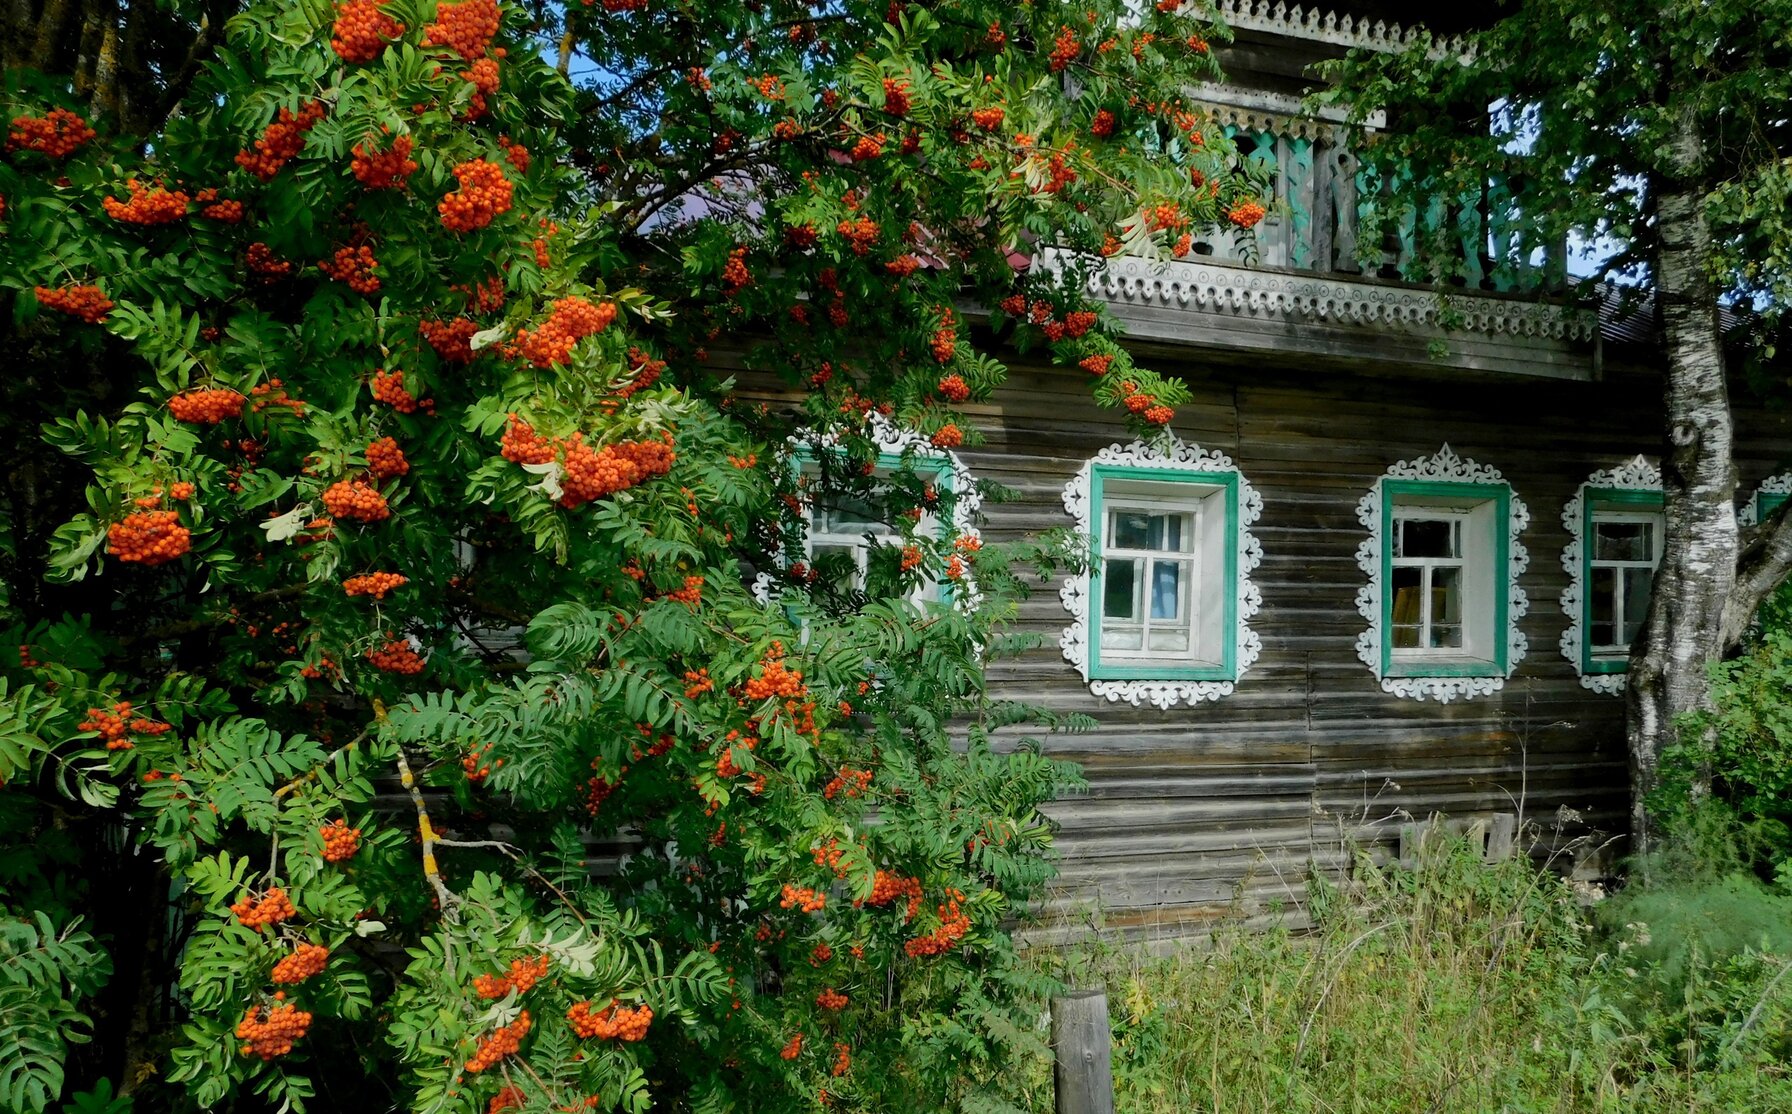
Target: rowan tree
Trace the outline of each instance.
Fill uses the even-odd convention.
[[[978,437],[967,410],[1000,384],[1007,345],[1040,346],[1157,436],[1187,391],[1130,361],[1083,282],[1104,255],[1182,252],[1198,230],[1263,215],[1236,152],[1180,91],[1213,71],[1208,42],[1224,32],[1169,3],[1139,14],[1124,5],[604,4],[521,10],[482,0],[310,3],[94,14],[143,57],[197,56],[190,73],[149,65],[172,112],[124,111],[113,71],[7,71],[0,284],[8,299],[6,588],[17,658],[5,663],[0,740],[0,1105],[34,1111],[101,1079],[152,1109],[669,1110],[932,1109],[998,1101],[1009,1057],[1039,1040],[1008,928],[1051,875],[1044,803],[1076,777],[1015,732],[1076,726],[987,691],[984,664],[1026,640],[1005,628],[1026,567],[1066,556],[1047,542],[984,543],[972,511],[1000,492],[968,482],[951,452]],[[804,557],[803,524],[821,500],[869,503],[892,531],[864,580],[819,575]],[[55,39],[76,24],[45,12],[45,65],[87,56]],[[1084,261],[1046,276],[1025,264],[1044,245]]]

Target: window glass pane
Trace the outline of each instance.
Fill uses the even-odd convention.
[[[1149,634],[1149,648],[1154,651],[1172,652],[1178,654],[1185,654],[1189,651],[1190,637],[1190,629],[1184,625],[1174,627],[1154,627]]]
[[[1434,648],[1460,648],[1462,644],[1461,594],[1462,570],[1458,567],[1443,566],[1432,569],[1431,592],[1431,635],[1429,645]]]
[[[1414,648],[1420,645],[1419,625],[1421,618],[1421,602],[1420,589],[1422,570],[1410,567],[1396,567],[1391,570],[1392,610],[1392,645],[1397,648]]]
[[[1184,522],[1186,515],[1155,515],[1150,518],[1149,541],[1149,548],[1156,550],[1163,550],[1179,552],[1183,550],[1185,533]]]
[[[1185,613],[1181,605],[1186,587],[1186,565],[1180,562],[1155,561],[1152,566],[1151,603],[1150,617],[1154,620],[1172,620],[1182,617]]]
[[[1144,549],[1149,547],[1152,516],[1142,512],[1118,511],[1113,513],[1110,542],[1115,548]]]
[[[1618,643],[1616,628],[1616,592],[1617,577],[1615,569],[1594,567],[1591,571],[1588,600],[1590,621],[1588,636],[1590,646],[1610,646]]]
[[[1639,521],[1596,521],[1594,559],[1601,561],[1652,561],[1654,556],[1653,524]]]
[[[1639,568],[1623,569],[1625,593],[1623,623],[1621,631],[1621,643],[1627,646],[1633,641],[1647,615],[1652,590],[1653,570]]]
[[[1138,563],[1130,559],[1109,559],[1104,562],[1103,585],[1103,618],[1136,619],[1135,601],[1137,593]]]
[[[1104,650],[1140,650],[1143,646],[1143,628],[1136,626],[1115,626],[1104,624],[1102,628],[1101,645]]]
[[[1396,555],[1413,558],[1448,558],[1458,556],[1458,523],[1454,520],[1406,518],[1401,520]]]

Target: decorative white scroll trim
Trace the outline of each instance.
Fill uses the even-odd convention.
[[[952,528],[957,537],[980,538],[980,532],[975,522],[981,501],[972,473],[956,453],[933,446],[928,438],[916,431],[900,427],[874,411],[869,416],[867,435],[881,454],[900,455],[913,448],[918,457],[937,459],[952,476],[953,503]],[[794,453],[804,450],[813,451],[837,446],[843,438],[837,433],[806,435],[800,431],[787,439],[787,451]],[[760,604],[771,604],[781,591],[784,579],[769,571],[760,571],[750,589]],[[973,608],[981,597],[969,571],[962,579],[952,581],[953,599],[958,606]],[[779,558],[781,572],[786,566],[782,552]]]
[[[1173,308],[1248,318],[1350,326],[1444,331],[1439,298],[1430,289],[1395,287],[1330,275],[1262,271],[1213,261],[1155,261],[1132,257],[1117,257],[1090,271],[1085,288],[1091,296],[1115,303],[1157,304]],[[1598,326],[1595,313],[1557,304],[1456,293],[1450,295],[1451,328],[1469,333],[1575,342],[1591,341]],[[1053,278],[1061,278],[1069,267],[1063,249],[1041,250],[1033,266]]]
[[[1457,455],[1446,442],[1437,454],[1397,462],[1379,478],[1358,503],[1357,517],[1368,533],[1357,549],[1356,559],[1367,580],[1356,596],[1357,611],[1369,624],[1356,640],[1357,657],[1379,678],[1381,690],[1400,697],[1446,703],[1457,698],[1487,696],[1499,691],[1528,651],[1528,640],[1519,623],[1528,610],[1528,597],[1520,582],[1530,558],[1520,536],[1529,523],[1529,511],[1498,470]],[[1384,591],[1381,530],[1383,501],[1383,480],[1410,479],[1431,481],[1506,485],[1509,497],[1508,530],[1508,565],[1507,666],[1504,674],[1440,677],[1387,677],[1382,672],[1381,604]]]
[[[1573,667],[1583,687],[1597,693],[1616,696],[1626,689],[1626,673],[1587,673],[1583,671],[1582,653],[1585,637],[1583,607],[1583,524],[1587,493],[1591,489],[1661,491],[1662,483],[1660,469],[1641,454],[1613,468],[1592,473],[1563,508],[1562,522],[1570,538],[1560,558],[1568,580],[1558,599],[1568,622],[1559,640],[1560,651]]]
[[[1263,549],[1249,527],[1260,518],[1264,501],[1227,455],[1169,437],[1159,442],[1134,441],[1127,445],[1111,444],[1086,462],[1064,487],[1061,501],[1082,535],[1091,536],[1100,525],[1091,523],[1093,469],[1097,464],[1158,469],[1181,474],[1223,474],[1237,477],[1236,509],[1237,531],[1236,623],[1234,652],[1235,674],[1232,680],[1090,680],[1089,615],[1092,569],[1067,578],[1060,589],[1060,599],[1072,620],[1059,637],[1060,650],[1097,697],[1137,706],[1147,703],[1165,711],[1184,701],[1191,705],[1229,695],[1261,653],[1261,641],[1248,622],[1262,607],[1262,595],[1250,575],[1262,561]]]
[[[1417,27],[1402,28],[1399,24],[1323,11],[1316,7],[1304,9],[1298,5],[1291,7],[1283,0],[1216,0],[1213,11],[1229,26],[1348,47],[1392,53],[1407,49],[1420,41],[1424,29]],[[1428,52],[1431,56],[1464,55],[1464,46],[1459,38],[1435,38]]]
[[[1743,526],[1751,526],[1760,522],[1759,499],[1763,494],[1792,496],[1792,472],[1781,472],[1770,476],[1762,481],[1751,495],[1747,504],[1740,508],[1737,515],[1739,524]]]

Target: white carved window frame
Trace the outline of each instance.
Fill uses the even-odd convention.
[[[1749,500],[1738,512],[1739,525],[1752,526],[1761,521],[1764,516],[1761,508],[1762,496],[1774,497],[1776,506],[1792,495],[1792,472],[1781,472],[1769,476],[1760,483],[1751,495]]]
[[[1529,522],[1528,510],[1498,469],[1458,456],[1446,442],[1437,453],[1398,462],[1381,475],[1358,503],[1357,518],[1369,534],[1357,547],[1357,563],[1367,580],[1356,596],[1357,611],[1369,624],[1356,640],[1357,657],[1376,675],[1383,691],[1398,697],[1447,703],[1455,699],[1491,695],[1499,690],[1527,653],[1528,643],[1520,622],[1528,610],[1528,598],[1520,581],[1529,557],[1520,537]],[[1494,588],[1505,593],[1504,631],[1494,630],[1492,638],[1503,641],[1504,663],[1486,661],[1484,671],[1443,675],[1390,675],[1388,663],[1392,655],[1384,648],[1383,605],[1387,573],[1384,555],[1383,518],[1387,497],[1386,484],[1389,480],[1504,488],[1506,507],[1505,535],[1507,540],[1505,577]]]
[[[1104,466],[1163,472],[1165,478],[1199,483],[1204,480],[1232,485],[1231,503],[1219,528],[1235,533],[1234,575],[1231,590],[1234,622],[1221,636],[1231,638],[1229,675],[1210,678],[1091,678],[1091,619],[1093,568],[1068,577],[1060,588],[1060,600],[1072,619],[1058,640],[1064,658],[1074,667],[1095,696],[1136,706],[1148,704],[1163,710],[1229,696],[1261,653],[1261,640],[1249,623],[1261,608],[1262,596],[1251,575],[1262,561],[1262,548],[1251,529],[1262,513],[1262,498],[1229,457],[1168,436],[1156,441],[1109,445],[1085,463],[1063,489],[1062,502],[1080,534],[1093,540],[1104,526],[1092,520],[1096,468]]]
[[[913,430],[901,428],[879,414],[872,413],[866,431],[881,457],[899,457],[912,452],[915,458],[937,464],[939,472],[949,480],[953,497],[949,536],[975,538],[981,536],[975,521],[981,502],[972,473],[956,453],[933,446],[927,437]],[[800,431],[787,439],[785,451],[792,462],[800,461],[803,454],[815,454],[840,445],[842,438],[836,433],[820,435]],[[777,599],[789,578],[762,570],[755,578],[751,590],[760,604],[771,604]],[[972,609],[981,597],[968,568],[964,576],[950,583],[952,605]],[[781,551],[778,558],[780,574],[788,570],[788,559]],[[806,503],[801,518],[806,532],[811,513]]]
[[[1588,672],[1585,667],[1585,591],[1584,572],[1586,547],[1585,526],[1588,497],[1600,491],[1662,492],[1660,469],[1641,454],[1634,458],[1613,468],[1595,471],[1577,489],[1562,511],[1562,523],[1569,537],[1561,558],[1568,581],[1560,596],[1560,605],[1568,622],[1559,640],[1560,651],[1573,667],[1583,687],[1600,694],[1615,695],[1623,692],[1626,686],[1626,672]]]

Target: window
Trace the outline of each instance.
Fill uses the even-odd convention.
[[[1203,503],[1225,489],[1192,484],[1121,483],[1104,484],[1104,516],[1101,571],[1100,648],[1107,662],[1158,661],[1218,664],[1216,626],[1224,617],[1214,606],[1219,600],[1202,600],[1195,594],[1202,575]]]
[[[1262,554],[1248,527],[1260,513],[1261,499],[1224,456],[1177,443],[1165,448],[1136,444],[1105,448],[1067,484],[1063,500],[1092,547],[1089,572],[1069,579],[1059,594],[1074,620],[1059,640],[1062,651],[1099,696],[1165,708],[1226,695],[1259,653],[1260,643],[1248,624],[1261,599],[1248,577]]]
[[[1357,640],[1358,657],[1380,678],[1382,690],[1399,696],[1447,701],[1460,696],[1487,695],[1501,688],[1528,646],[1516,623],[1529,605],[1519,579],[1528,558],[1519,538],[1529,514],[1497,470],[1457,456],[1446,444],[1437,454],[1398,463],[1358,503],[1358,516],[1371,533],[1358,549],[1358,563],[1370,580],[1358,597],[1358,609],[1370,626]]]
[[[1623,690],[1629,650],[1647,614],[1655,571],[1663,548],[1662,492],[1660,470],[1641,455],[1616,467],[1594,472],[1578,489],[1563,511],[1562,522],[1572,537],[1561,558],[1569,580],[1560,598],[1568,623],[1560,638],[1560,650],[1578,673],[1583,687],[1612,695]]]
[[[809,499],[805,554],[816,575],[814,583],[842,600],[860,595],[876,598],[904,595],[913,603],[940,602],[945,598],[941,585],[930,577],[904,594],[901,590],[903,535],[884,510],[866,498],[844,493],[816,491]],[[937,537],[940,533],[939,520],[925,511],[915,525],[915,535]],[[804,464],[802,475],[812,483],[822,478],[812,461]],[[929,484],[942,484],[942,471],[919,471]],[[896,465],[896,460],[880,461],[877,475],[887,475]]]
[[[1503,673],[1507,604],[1499,587],[1504,583],[1506,554],[1505,523],[1510,495],[1503,485],[1386,481],[1387,594],[1386,639],[1387,675],[1423,676],[1459,672],[1474,674],[1497,668]]]
[[[1654,573],[1660,559],[1662,522],[1659,514],[1595,509],[1592,516],[1587,595],[1589,650],[1597,657],[1626,657],[1648,611]]]
[[[1647,614],[1654,575],[1662,550],[1661,490],[1587,487],[1581,494],[1584,518],[1580,534],[1582,565],[1579,578],[1582,590],[1580,625],[1583,637],[1581,672],[1596,674],[1618,674],[1627,670],[1629,650]]]

